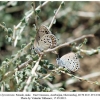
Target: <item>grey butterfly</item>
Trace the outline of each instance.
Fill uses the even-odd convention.
[[[39,53],[45,50],[50,49],[51,49],[57,46],[57,39],[56,38],[46,26],[41,26],[38,31],[36,35],[36,37],[34,43],[34,48],[37,53]]]
[[[57,58],[56,61],[57,59],[57,64],[60,66],[67,68],[68,70],[73,72],[77,71],[80,67],[79,58],[78,59],[78,54],[76,53],[71,52],[71,53],[66,54],[61,57],[62,58]]]

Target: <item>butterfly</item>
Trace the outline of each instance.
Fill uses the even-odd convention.
[[[78,59],[78,54],[76,53],[70,52],[72,53],[69,53],[64,55],[60,58],[58,58],[56,59],[57,63],[59,66],[67,68],[68,70],[73,72],[77,71],[80,67],[79,58]]]
[[[49,27],[47,27],[43,25],[41,26],[40,27],[37,32],[36,37],[34,41],[34,50],[38,53],[39,53],[45,50],[50,49],[51,49],[57,46],[57,40],[55,36],[56,35],[53,35],[49,29],[47,28]]]

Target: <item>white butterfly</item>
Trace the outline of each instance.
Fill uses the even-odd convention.
[[[57,46],[57,39],[56,38],[46,26],[41,26],[38,31],[36,35],[36,37],[34,43],[34,48],[37,53],[39,53],[45,50],[53,48]]]
[[[57,58],[56,61],[57,59],[57,64],[60,66],[67,68],[68,70],[73,72],[77,71],[80,67],[79,59],[77,53],[75,53],[71,52],[71,53],[66,54],[61,57],[62,58]]]

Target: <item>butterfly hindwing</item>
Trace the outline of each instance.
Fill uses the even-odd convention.
[[[43,49],[44,50],[51,48],[53,48],[56,44],[58,42],[54,42],[56,41],[56,37],[52,34],[47,34],[43,36],[39,41],[39,48]]]
[[[78,70],[80,67],[79,61],[78,57],[76,53],[71,53],[73,52],[66,54],[60,58],[60,59],[62,63],[61,65],[69,70],[74,72]]]

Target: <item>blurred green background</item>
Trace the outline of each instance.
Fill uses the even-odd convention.
[[[62,43],[70,41],[83,35],[92,34],[96,35],[95,36],[95,38],[88,38],[88,42],[87,43],[85,47],[84,45],[84,49],[92,49],[90,48],[96,49],[99,45],[100,47],[100,2],[98,1],[69,1],[65,1],[64,5],[59,12],[56,17],[55,23],[53,25],[51,29],[52,33],[57,37],[58,41],[58,45]],[[34,32],[34,27],[33,27],[35,23],[34,19],[34,15],[32,15],[29,19],[25,26],[25,28],[20,36],[20,39],[19,39],[16,47],[13,46],[11,40],[10,43],[7,37],[11,35],[7,33],[0,27],[0,64],[7,58],[11,58],[11,55],[13,55],[17,53],[21,48],[23,44],[28,44],[31,40],[35,36],[36,32]],[[10,28],[13,30],[15,24],[16,26],[24,17],[31,8],[31,1],[0,1],[0,24],[4,25],[5,27]],[[100,54],[96,54],[98,55],[88,56],[84,55],[84,58],[80,60],[81,64],[81,67],[78,72],[75,72],[81,76],[83,76],[91,73],[100,71]],[[40,13],[37,15],[39,16],[38,21],[38,25],[44,24],[49,26],[51,19],[54,15],[54,14],[61,2],[60,1],[57,1],[53,2],[49,2],[48,4],[41,8]],[[100,87],[93,85],[91,85],[85,82],[80,83],[82,84],[79,83],[70,85],[71,86],[66,87],[66,91],[74,90],[79,91],[89,91],[87,90],[99,91],[100,89]],[[56,56],[50,53],[45,57],[53,64],[56,64]],[[61,56],[66,53],[71,51],[71,48],[66,47],[59,49],[59,55]],[[60,76],[55,76],[57,77],[55,83],[66,80],[69,77],[63,74]],[[36,7],[40,5],[43,2],[38,2],[38,1],[34,3],[36,3]],[[90,80],[100,81],[100,79],[97,77],[94,80],[94,78]],[[24,57],[20,59],[22,59],[22,63],[23,62],[27,59]],[[81,41],[83,40],[79,41],[77,42],[79,43],[83,42]]]

